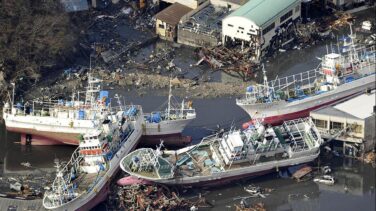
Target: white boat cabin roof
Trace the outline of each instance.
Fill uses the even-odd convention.
[[[330,54],[325,55],[325,58],[330,59],[336,59],[340,57],[342,55],[334,53],[330,53]]]
[[[98,138],[98,136],[100,136],[102,132],[101,130],[97,129],[97,130],[89,132],[88,134],[87,132],[84,136],[84,139],[87,140],[94,137]]]
[[[244,144],[240,134],[240,131],[238,131],[233,133],[232,133],[228,135],[228,142],[232,148],[243,147]]]

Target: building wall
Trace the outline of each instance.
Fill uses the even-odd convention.
[[[326,121],[326,128],[323,128],[318,125],[316,125],[317,129],[322,133],[324,138],[330,138],[329,131],[330,133],[331,126],[331,122],[335,122],[342,123],[344,128],[352,124],[361,126],[362,130],[357,132],[355,131],[350,131],[346,134],[354,137],[358,140],[352,140],[350,139],[347,141],[352,142],[361,142],[362,139],[363,141],[365,137],[366,127],[367,127],[364,120],[354,119],[342,117],[326,115],[318,114],[317,114],[313,112],[312,111],[310,115],[313,119],[315,123],[315,120],[321,120]]]
[[[273,20],[270,21],[262,26],[262,28],[261,32],[272,24],[274,23],[275,27],[273,27],[273,29],[264,34],[265,33],[262,33],[263,39],[264,40],[263,44],[262,49],[265,49],[270,44],[270,40],[278,33],[282,33],[280,32],[276,32],[276,28],[280,27],[282,25],[300,18],[301,14],[301,5],[299,1],[297,4],[295,4],[288,8],[282,13]],[[290,11],[292,11],[292,15],[288,18],[284,20],[281,23],[281,17]]]
[[[165,31],[167,26],[168,25],[164,22],[158,19],[156,21],[156,34],[160,36],[164,36],[162,37],[166,36],[166,31]],[[163,28],[159,26],[163,26],[165,28]]]
[[[200,5],[206,1],[208,0],[160,0],[162,1],[173,4],[173,3],[177,3],[176,2],[189,7],[193,9],[195,9]]]
[[[374,149],[375,149],[376,141],[376,129],[375,131],[376,125],[376,115],[372,115],[372,116],[367,118],[365,121],[365,151],[370,151]]]
[[[210,3],[215,6],[224,7],[226,7],[232,10],[235,10],[241,6],[241,5],[233,3],[234,2],[230,2],[225,0],[210,0]]]
[[[173,41],[175,40],[177,36],[176,33],[177,30],[176,29],[177,26],[172,26],[158,19],[156,21],[156,33],[161,39],[170,40],[168,41]],[[164,27],[161,27],[162,26]]]
[[[222,37],[228,37],[232,39],[239,39],[248,42],[251,40],[252,35],[256,36],[260,35],[259,31],[260,27],[258,26],[253,22],[243,17],[231,17],[229,18],[225,18],[222,23]]]
[[[180,28],[178,30],[178,37],[177,42],[183,44],[195,47],[212,47],[217,46],[218,42],[220,42],[221,41],[217,38],[213,36],[203,34],[199,34],[193,31],[184,30]]]
[[[223,45],[226,45],[228,39],[232,40],[236,40],[245,41],[245,45],[247,45],[254,49],[256,60],[260,60],[261,55],[263,50],[269,46],[271,41],[274,37],[283,33],[287,34],[291,34],[291,28],[287,30],[282,29],[278,31],[275,29],[282,27],[286,27],[288,23],[296,20],[301,17],[301,4],[299,0],[296,3],[285,9],[278,15],[272,19],[267,22],[262,24],[259,27],[255,22],[244,17],[236,16],[232,16],[228,17],[223,20],[222,29],[222,39]],[[281,17],[285,16],[285,15],[291,11],[291,16],[281,21]]]

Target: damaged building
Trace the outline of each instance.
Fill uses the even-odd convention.
[[[277,49],[292,41],[293,39],[293,23],[299,19],[301,15],[301,0],[285,0],[281,1],[269,0],[251,0],[233,12],[223,19],[222,28],[222,42],[224,46],[241,46],[242,50],[247,50],[252,54],[255,61],[259,61],[264,53],[272,49]]]
[[[189,7],[193,9],[195,9],[201,5],[208,0],[159,0],[159,2],[163,2],[168,4],[172,4],[179,3],[185,6]]]
[[[183,16],[190,12],[193,9],[179,3],[174,3],[168,7],[157,14],[155,15],[156,23],[156,34],[162,39],[168,40],[171,41],[176,41],[177,37],[177,34],[178,24]]]
[[[212,47],[216,46],[221,43],[222,21],[232,10],[237,9],[246,3],[249,0],[210,0],[202,4],[194,10],[187,15],[183,17],[179,25],[178,30],[178,43],[179,43],[195,47]]]
[[[322,108],[311,112],[310,114],[317,128],[320,132],[323,138],[330,139],[334,139],[342,143],[343,150],[344,154],[351,156],[362,156],[363,153],[375,149],[375,141],[376,137],[375,126],[375,114],[376,110],[375,103],[375,91],[368,90],[366,93],[335,105]]]
[[[194,13],[189,16],[183,17],[182,21],[178,28],[178,43],[179,43],[195,47],[206,46],[206,47],[213,46],[217,46],[221,40],[221,36],[222,20],[228,13],[228,8],[224,7],[217,7],[211,4],[207,1],[200,7],[193,11]]]

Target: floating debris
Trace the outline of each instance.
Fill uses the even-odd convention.
[[[21,162],[23,163],[19,163],[23,166],[29,168],[30,168],[33,166],[29,163],[31,162]]]
[[[236,204],[234,205],[236,209],[236,211],[266,211],[266,209],[264,203],[261,202],[254,204],[251,206],[244,200],[243,199],[240,203],[240,205],[236,205]]]
[[[329,175],[323,175],[321,176],[316,178],[315,177],[313,181],[317,183],[320,183],[328,185],[333,185],[335,182],[334,177],[333,177]]]

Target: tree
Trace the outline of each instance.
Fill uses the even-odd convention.
[[[32,82],[36,82],[41,78],[41,69],[47,69],[65,61],[71,55],[77,39],[77,34],[68,14],[64,12],[58,0],[0,0],[0,65],[5,73],[5,78],[8,82],[22,77],[26,85]]]

